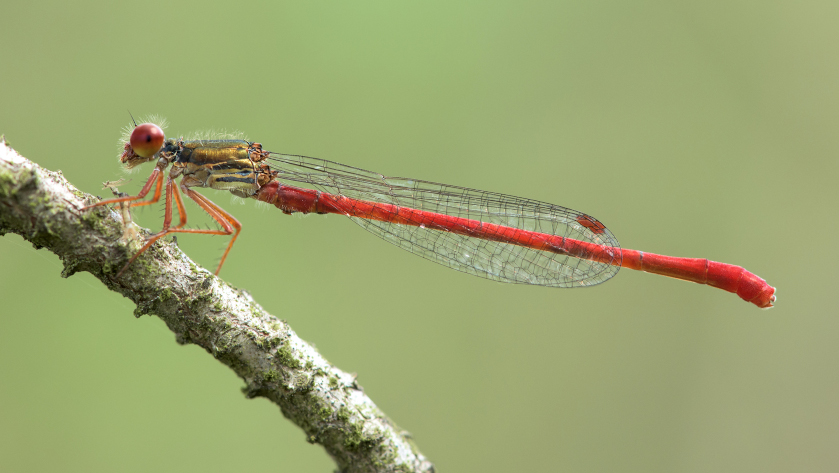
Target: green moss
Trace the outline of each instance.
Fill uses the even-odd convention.
[[[346,436],[344,440],[344,446],[348,449],[352,450],[356,450],[364,444],[365,439],[362,433],[362,427],[357,424],[352,424],[350,428],[346,433]]]
[[[351,414],[348,408],[344,406],[342,406],[336,411],[335,415],[338,420],[344,422],[348,422],[351,416]]]
[[[132,262],[129,269],[126,274],[130,274],[130,277],[136,280],[141,280],[146,277],[155,273],[158,268],[155,258],[146,258],[141,256]],[[120,271],[128,260],[116,262],[110,267],[116,272]],[[126,258],[133,256],[134,252],[129,245],[124,245],[126,252]],[[149,251],[153,251],[157,245],[157,243],[148,250]]]
[[[324,404],[320,404],[316,412],[320,419],[320,422],[325,423],[329,422],[331,417],[332,411]]]
[[[402,463],[393,467],[396,457],[395,453],[391,450],[381,454],[373,463],[377,470],[400,471],[405,472],[413,471],[413,468],[409,464]]]
[[[233,326],[230,321],[226,318],[222,317],[223,318],[220,318],[216,325],[218,326],[219,330],[223,332],[229,330],[234,327]]]
[[[344,446],[349,450],[368,450],[376,447],[376,446],[380,439],[370,437],[363,434],[363,429],[360,423],[352,424],[349,429],[345,431]]]
[[[284,365],[290,368],[295,369],[300,369],[301,365],[299,361],[293,356],[290,349],[285,345],[278,347],[276,358]]]
[[[339,380],[337,376],[333,376],[329,378],[329,386],[334,389],[337,389],[339,386]]]
[[[175,299],[176,297],[170,288],[166,287],[164,287],[158,294],[158,299],[162,302],[166,302],[172,299]]]
[[[274,370],[269,370],[264,374],[264,379],[269,382],[275,382],[279,381],[280,377],[280,373],[278,371]]]
[[[335,412],[335,418],[346,426],[341,428],[343,435],[343,445],[349,450],[357,450],[374,448],[379,443],[380,439],[375,437],[367,436],[363,435],[363,421],[355,422],[351,422],[352,412],[345,406],[343,406]]]

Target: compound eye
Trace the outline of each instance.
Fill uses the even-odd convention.
[[[165,138],[163,130],[157,125],[150,123],[144,123],[135,127],[131,134],[129,143],[137,155],[144,158],[150,158],[162,148]]]

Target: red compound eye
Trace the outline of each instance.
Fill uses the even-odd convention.
[[[129,143],[137,155],[145,158],[149,158],[159,151],[162,147],[165,139],[164,133],[160,127],[154,124],[148,123],[144,123],[135,127],[131,134]]]

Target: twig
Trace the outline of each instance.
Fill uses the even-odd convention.
[[[156,244],[129,267],[119,279],[116,274],[143,242],[135,238],[123,241],[124,226],[120,212],[101,207],[80,213],[80,208],[94,201],[94,197],[73,188],[60,173],[46,170],[19,155],[0,137],[0,237],[8,232],[18,233],[38,248],[46,248],[58,255],[64,264],[63,278],[83,270],[89,272],[111,289],[136,302],[135,317],[150,314],[160,317],[175,334],[177,342],[197,344],[235,371],[245,382],[246,397],[265,397],[279,406],[283,414],[304,431],[309,442],[322,444],[343,472],[433,472],[433,466],[419,451],[406,432],[398,428],[373,402],[356,382],[354,376],[335,368],[309,344],[298,337],[288,324],[267,313],[244,291],[235,288],[194,263],[173,244],[162,242]]]

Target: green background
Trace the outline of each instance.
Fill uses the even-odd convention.
[[[60,169],[79,189],[106,197],[101,182],[121,178],[116,142],[129,117],[155,113],[169,118],[168,135],[211,129],[241,130],[271,150],[321,157],[380,172],[512,194],[564,205],[593,215],[610,227],[624,247],[678,256],[703,257],[744,266],[779,288],[777,308],[766,312],[716,289],[626,270],[605,285],[575,290],[503,285],[448,270],[386,244],[340,216],[289,217],[215,191],[203,192],[239,217],[245,228],[221,274],[291,326],[338,367],[354,373],[373,400],[414,438],[439,471],[535,471],[740,472],[825,471],[839,464],[839,321],[836,315],[839,92],[839,2],[717,1],[689,2],[185,2],[4,2],[0,9],[0,130],[20,153],[50,169]],[[160,319],[132,317],[133,305],[85,273],[61,280],[58,258],[10,234],[0,240],[0,471],[332,471],[335,463],[265,399],[245,400],[234,374],[196,346],[179,346]],[[196,261],[213,269],[227,240],[183,235],[177,241]],[[135,217],[145,227],[160,228],[162,208],[144,208]],[[147,164],[120,190],[135,193],[151,170]],[[195,225],[208,222],[192,205]]]

